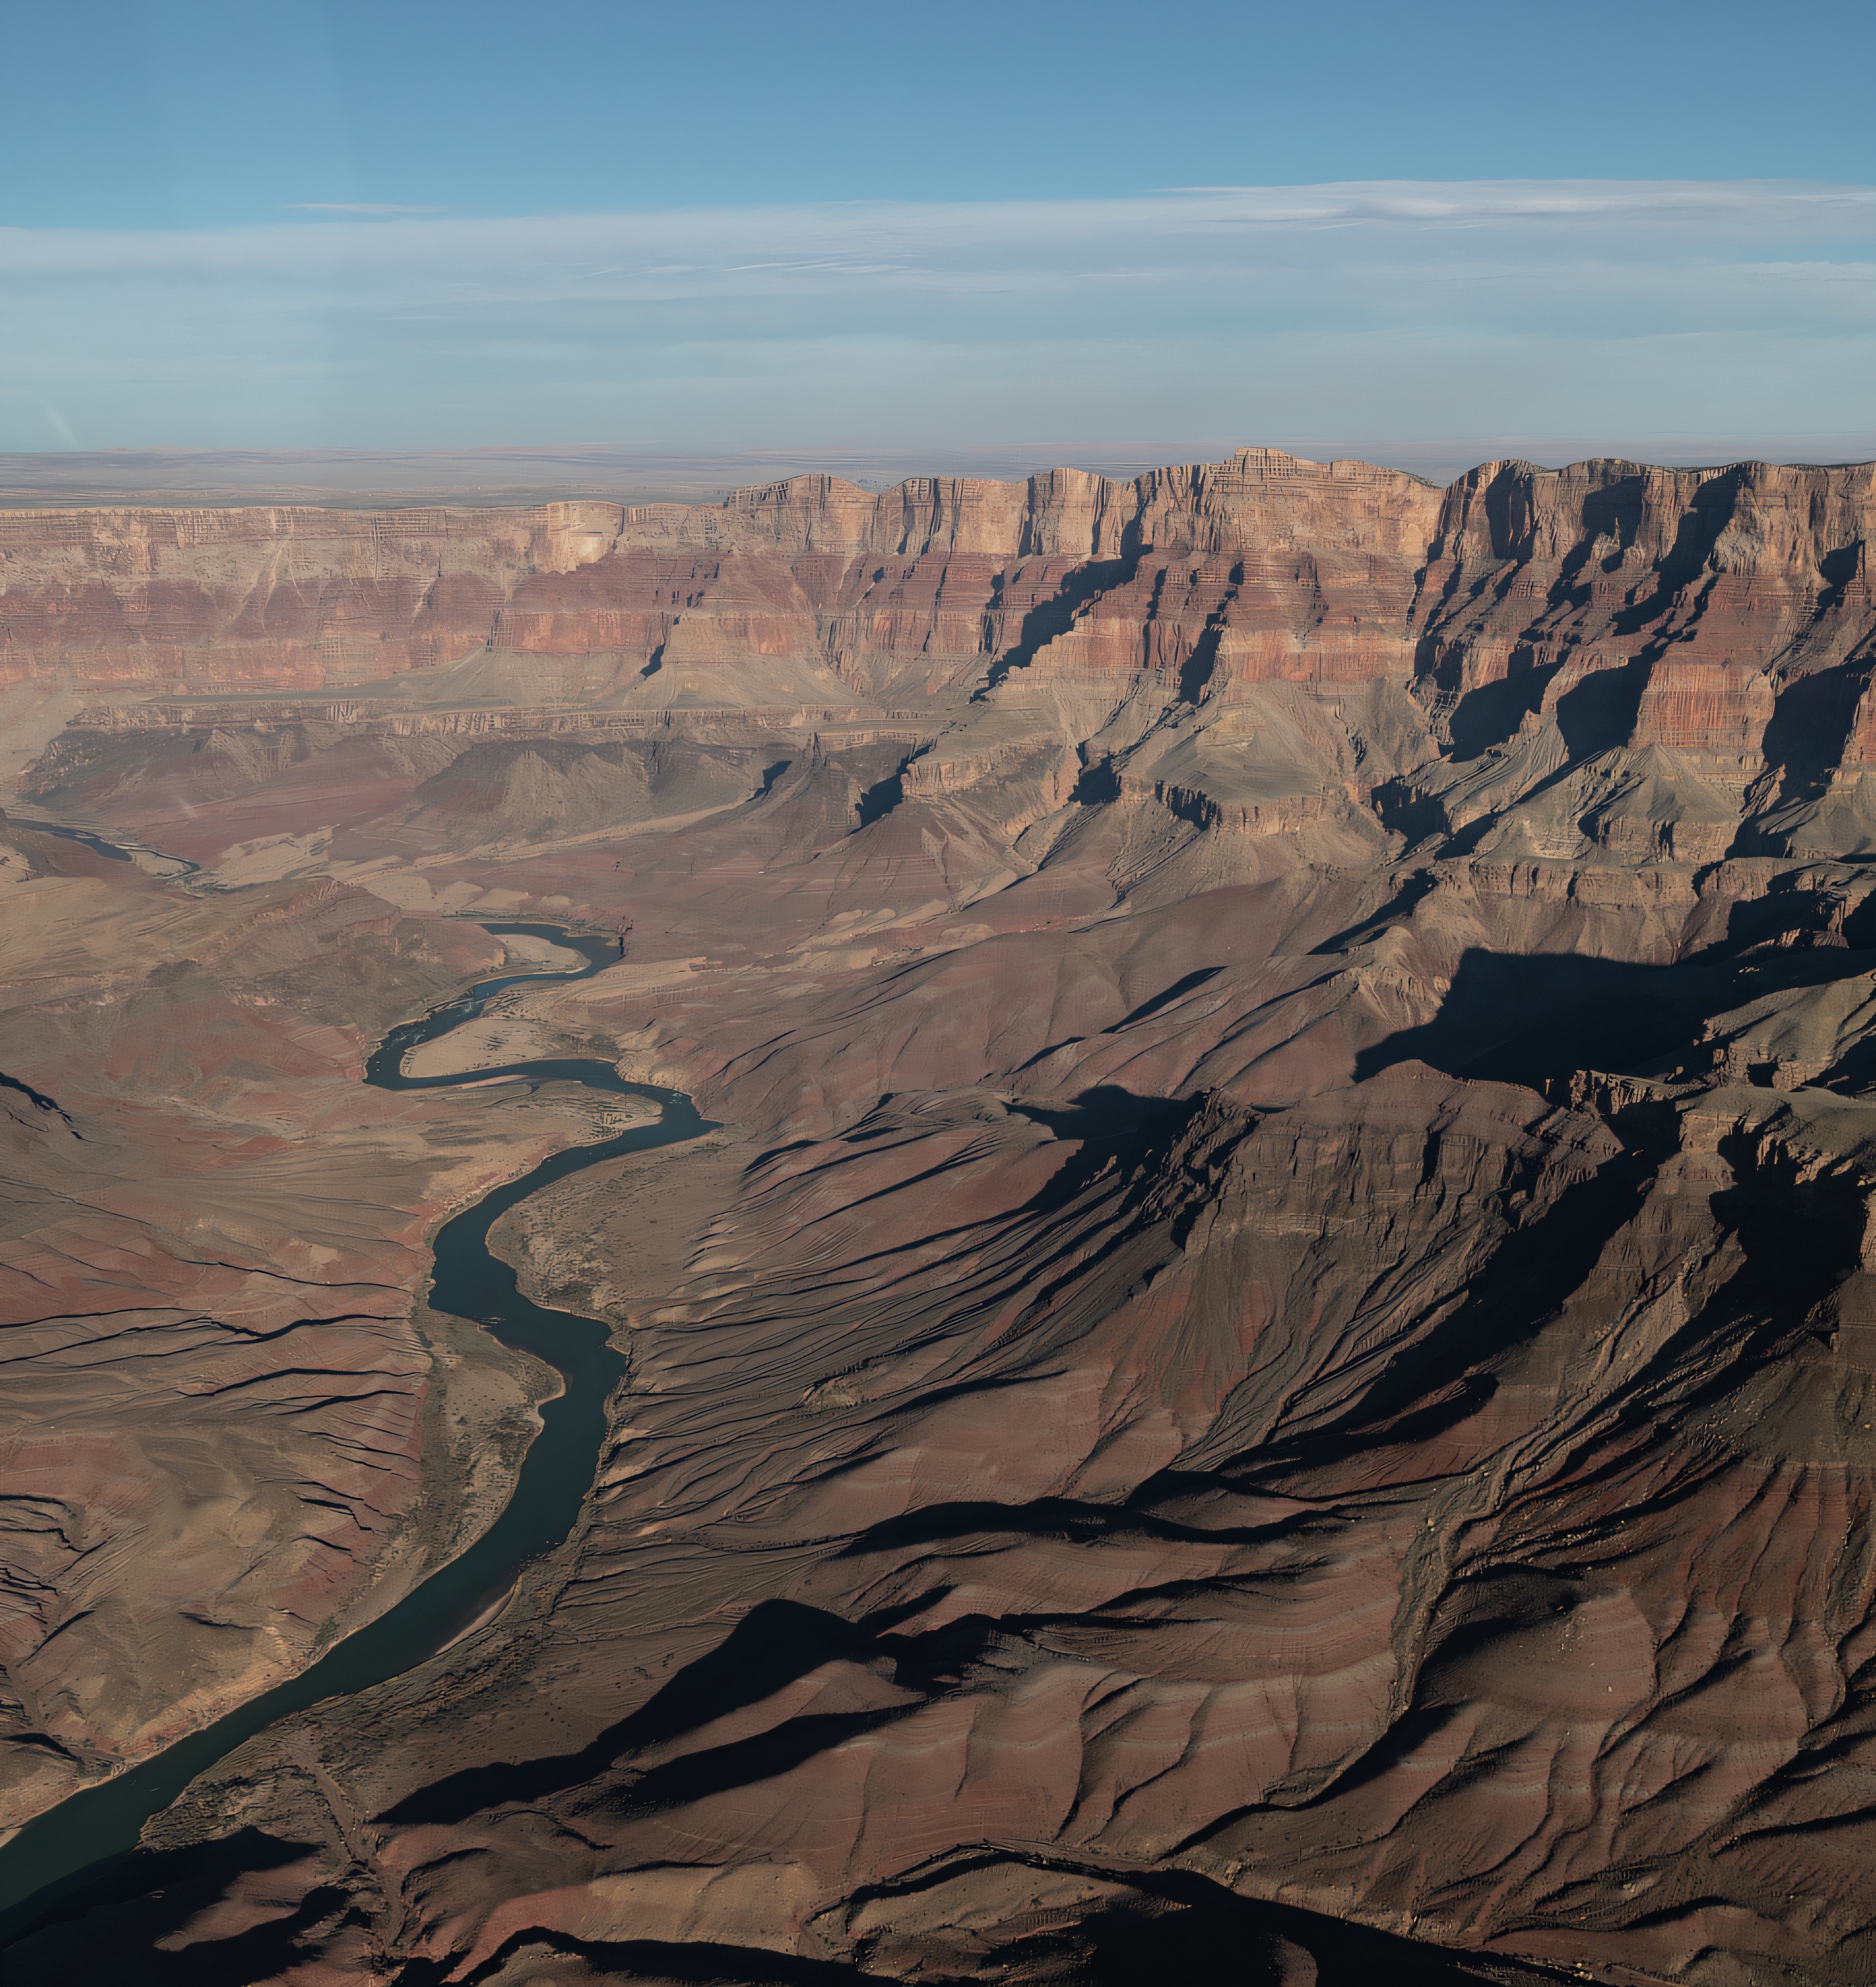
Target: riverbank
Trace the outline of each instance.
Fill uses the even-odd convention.
[[[0,1851],[0,1938],[9,1939],[133,1851],[145,1823],[184,1793],[190,1782],[282,1718],[415,1668],[495,1618],[528,1564],[568,1536],[594,1478],[611,1393],[626,1369],[603,1324],[536,1304],[520,1292],[514,1270],[488,1249],[490,1227],[533,1193],[601,1162],[692,1139],[712,1128],[682,1093],[622,1080],[610,1064],[594,1059],[561,1058],[515,1062],[476,1074],[480,1084],[501,1076],[530,1084],[579,1082],[598,1095],[655,1104],[659,1116],[603,1139],[566,1149],[443,1222],[434,1237],[430,1308],[480,1326],[509,1348],[544,1361],[561,1375],[561,1392],[539,1406],[539,1425],[501,1514],[473,1543],[296,1676],[116,1777],[83,1790],[30,1822]],[[476,1020],[507,987],[548,977],[535,970],[488,978],[425,1016],[392,1029],[368,1062],[365,1081],[384,1090],[429,1089],[456,1082],[455,1075],[406,1075],[406,1054]],[[616,942],[571,933],[557,926],[488,925],[492,936],[527,937],[573,952],[584,962],[568,980],[595,973],[616,956]]]

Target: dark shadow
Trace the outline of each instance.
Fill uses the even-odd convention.
[[[1218,818],[1217,803],[1204,792],[1168,787],[1160,794],[1160,805],[1174,817],[1201,829],[1210,827]]]
[[[688,1807],[735,1789],[781,1777],[816,1757],[909,1715],[914,1705],[901,1704],[867,1711],[820,1714],[797,1712],[766,1730],[719,1746],[699,1749],[646,1770],[605,1803],[611,1812]]]
[[[1780,801],[1817,798],[1828,785],[1830,773],[1839,762],[1851,730],[1858,699],[1869,673],[1868,663],[1848,663],[1789,680],[1779,692],[1763,739],[1766,761],[1782,773]]]
[[[638,1710],[607,1728],[576,1752],[518,1763],[502,1762],[463,1769],[409,1796],[381,1817],[392,1824],[448,1823],[501,1804],[537,1800],[601,1775],[625,1756],[675,1739],[736,1709],[759,1702],[823,1664],[841,1658],[864,1661],[882,1653],[876,1637],[840,1617],[793,1601],[776,1599],[760,1602],[713,1648],[680,1670]]]
[[[1120,777],[1110,757],[1104,757],[1098,761],[1083,766],[1069,798],[1073,801],[1085,805],[1099,805],[1113,802],[1120,797]]]
[[[855,833],[892,812],[904,801],[904,776],[911,764],[928,748],[921,747],[902,757],[892,772],[864,791],[856,805],[858,819]]]
[[[1066,1209],[1105,1175],[1113,1172],[1123,1197],[1106,1216],[1104,1233],[1090,1248],[1076,1251],[1062,1281],[1083,1276],[1130,1241],[1134,1230],[1130,1211],[1153,1184],[1163,1179],[1179,1141],[1206,1105],[1204,1097],[1140,1097],[1117,1086],[1105,1085],[1080,1092],[1066,1108],[1014,1101],[1011,1112],[1046,1125],[1059,1138],[1081,1142],[1021,1212],[1043,1218]],[[1038,1314],[1045,1314],[1059,1285],[1054,1281],[1038,1284],[1032,1299]],[[1176,1222],[1172,1233],[1176,1247],[1184,1239]]]
[[[969,1851],[938,1861],[909,1877],[861,1888],[852,1901],[875,1905],[869,1916],[892,1918],[875,1901],[915,1898],[1012,1867],[1091,1878],[1108,1893],[1103,1901],[1061,1912],[1056,1923],[1046,1910],[1012,1925],[995,1945],[1009,1959],[998,1971],[1026,1981],[1077,1987],[1285,1987],[1309,1979],[1315,1987],[1463,1987],[1463,1983],[1559,1982],[1575,1977],[1570,1971],[1484,1956],[1476,1959],[1295,1907],[1239,1895],[1197,1872],[1113,1865],[1065,1850],[1033,1852],[1001,1848]],[[945,1981],[942,1948],[933,1953],[934,1977]]]
[[[1311,956],[1339,955],[1369,940],[1393,924],[1407,919],[1420,902],[1437,886],[1440,879],[1431,869],[1410,872],[1400,880],[1393,896],[1376,910],[1311,949]]]
[[[1703,481],[1689,501],[1677,528],[1675,543],[1655,568],[1655,589],[1650,596],[1617,614],[1612,624],[1615,633],[1625,636],[1638,633],[1669,611],[1678,593],[1698,579],[1722,532],[1733,519],[1743,481],[1742,467],[1736,467]]]
[[[1463,762],[1477,759],[1492,747],[1503,744],[1516,734],[1526,714],[1541,707],[1544,688],[1555,673],[1554,667],[1540,670],[1521,670],[1497,681],[1478,687],[1462,696],[1449,721],[1452,760]]]
[[[70,1115],[49,1096],[39,1091],[21,1080],[0,1071],[0,1088],[8,1088],[23,1095],[39,1112],[58,1115],[69,1127],[73,1124]]]
[[[1634,542],[1646,509],[1645,479],[1638,473],[1624,477],[1588,492],[1581,504],[1579,541],[1586,552],[1599,538],[1614,538],[1617,550],[1605,563],[1611,567],[1619,565],[1622,555]]]
[[[398,1987],[439,1987],[444,1980],[464,1978],[470,1986],[505,1975],[517,1956],[531,1949],[581,1962],[590,1970],[569,1977],[598,1983],[639,1981],[674,1987],[895,1987],[893,1977],[873,1973],[860,1966],[703,1940],[691,1945],[642,1939],[616,1942],[581,1939],[560,1931],[531,1928],[514,1934],[482,1965],[466,1976],[455,1975],[453,1961],[409,1962],[398,1975]]]
[[[1116,1085],[1100,1085],[1077,1093],[1066,1105],[1046,1105],[1021,1099],[1011,1103],[1012,1112],[1047,1126],[1059,1138],[1078,1139],[1104,1145],[1125,1145],[1137,1149],[1140,1155],[1158,1145],[1167,1135],[1183,1129],[1203,1105],[1197,1098],[1165,1098],[1136,1095]]]
[[[1750,1135],[1721,1138],[1718,1151],[1733,1170],[1734,1183],[1712,1196],[1709,1206],[1741,1246],[1744,1263],[1712,1295],[1706,1304],[1659,1347],[1640,1381],[1689,1368],[1699,1378],[1678,1404],[1682,1413],[1734,1395],[1753,1371],[1786,1357],[1796,1339],[1813,1327],[1820,1306],[1860,1266],[1865,1216],[1864,1199],[1855,1178],[1840,1174],[1805,1179],[1800,1163],[1774,1148],[1767,1154]],[[1642,1404],[1630,1410],[1629,1419],[1646,1412],[1645,1393],[1637,1387]]]
[[[1615,1072],[1642,1068],[1699,1040],[1705,1020],[1777,989],[1822,983],[1868,967],[1869,957],[1837,948],[1817,950],[1779,946],[1738,957],[1706,953],[1673,965],[1652,966],[1567,954],[1517,955],[1468,949],[1433,1020],[1399,1031],[1362,1051],[1356,1060],[1355,1080],[1361,1081],[1399,1062],[1416,1059],[1450,1075],[1541,1087],[1583,1068]]]
[[[1438,798],[1420,791],[1406,777],[1396,776],[1379,784],[1371,793],[1371,804],[1383,828],[1403,836],[1411,846],[1448,833],[1449,824],[1444,806]]]
[[[1448,860],[1471,855],[1499,823],[1500,818],[1496,813],[1487,811],[1453,832],[1436,852],[1439,859]],[[1531,790],[1533,794],[1542,792],[1552,781],[1546,781]]]
[[[1096,1504],[1064,1498],[1045,1498],[1018,1505],[985,1501],[927,1505],[873,1524],[841,1547],[834,1557],[844,1559],[908,1550],[991,1535],[1093,1543],[1127,1534],[1170,1542],[1249,1544],[1295,1530],[1296,1521],[1286,1516],[1261,1526],[1199,1527],[1160,1517],[1145,1503]],[[1189,1479],[1194,1488],[1215,1488],[1214,1479],[1199,1476]],[[884,1633],[885,1618],[868,1617],[865,1625]],[[1164,1496],[1165,1476],[1154,1479],[1156,1497]]]
[[[1019,1066],[1015,1074],[1022,1074],[1038,1066],[1064,1048],[1076,1045],[1087,1038],[1077,1034],[1047,1044]]]
[[[1241,558],[1230,572],[1230,582],[1224,597],[1206,618],[1190,655],[1178,667],[1178,695],[1188,703],[1197,703],[1212,685],[1212,673],[1218,666],[1218,646],[1224,638],[1224,617],[1244,582],[1244,561]],[[1154,594],[1153,610],[1159,612],[1159,594]],[[1162,572],[1160,584],[1167,578]]]
[[[1480,501],[1488,531],[1492,555],[1495,560],[1524,564],[1529,561],[1532,542],[1533,519],[1530,505],[1529,484],[1534,465],[1519,460],[1507,461],[1486,487]]]
[[[1221,646],[1223,622],[1221,612],[1212,615],[1180,669],[1178,687],[1179,697],[1189,704],[1197,704],[1204,694],[1214,673]],[[1235,571],[1234,579],[1241,575],[1241,567]]]
[[[1111,1034],[1152,1016],[1213,980],[1224,970],[1221,964],[1197,969],[1186,974],[1160,992],[1136,1007],[1119,1021],[1100,1032]]]
[[[972,701],[982,701],[1014,670],[1027,666],[1042,647],[1070,628],[1079,609],[1099,593],[1131,580],[1137,567],[1138,552],[1122,558],[1087,562],[1066,575],[1057,592],[1026,613],[1015,644],[992,663],[982,685],[973,694]]]
[[[1634,731],[1652,654],[1635,658],[1622,667],[1593,671],[1558,700],[1555,717],[1571,760],[1575,762],[1625,744]]]
[[[93,1987],[106,1980],[128,1987],[243,1987],[258,1979],[279,1977],[297,1958],[293,1941],[299,1931],[329,1916],[339,1898],[327,1888],[315,1889],[289,1914],[231,1939],[196,1943],[174,1952],[157,1950],[157,1941],[176,1931],[217,1901],[237,1877],[283,1867],[306,1857],[311,1844],[286,1841],[250,1827],[215,1841],[166,1852],[139,1851],[112,1860],[106,1873],[75,1889],[38,1919],[32,1929],[5,1947],[5,1977],[37,1987]]]
[[[903,764],[896,771],[866,790],[855,805],[858,818],[857,832],[887,816],[901,805],[904,798],[903,774],[905,768]]]
[[[1561,1982],[1576,1977],[1560,1969],[1464,1957],[1285,1905],[1241,1898],[1186,1872],[1118,1873],[1068,1857],[1037,1856],[1031,1864],[1040,1878],[1066,1867],[1105,1881],[1120,1894],[1103,1908],[1032,1914],[1005,1926],[989,1924],[963,1935],[935,1932],[916,1975],[943,1987],[982,1977],[985,1952],[1008,1955],[993,1970],[1049,1987],[1161,1987],[1168,1982],[1281,1987],[1312,1977],[1315,1987],[1464,1987],[1464,1983]],[[868,1969],[867,1941],[855,1965],[710,1942],[596,1941],[534,1929],[517,1934],[468,1979],[470,1987],[503,1976],[520,1953],[541,1949],[584,1962],[596,1979],[679,1983],[679,1987],[870,1987],[905,1979],[901,1962],[889,1975]],[[399,1987],[439,1987],[444,1965],[417,1962],[399,1974]],[[988,1857],[970,1865],[950,1861],[935,1882],[993,1869],[1008,1857]],[[917,1894],[914,1884],[893,1892],[871,1886],[861,1897]],[[950,1972],[946,1962],[962,1956],[971,1968],[968,1975]]]
[[[1764,896],[1736,901],[1728,907],[1726,944],[1728,951],[1737,954],[1753,947],[1809,948],[1821,945],[1865,950],[1876,945],[1876,896],[1868,897],[1853,911],[1844,897],[1829,887],[1807,886],[1810,881],[1801,872],[1776,877],[1773,887]],[[1850,970],[1840,957],[1837,970],[1841,974]]]
[[[658,673],[661,668],[666,644],[661,642],[652,651],[639,673],[641,680],[647,680]]]
[[[1827,610],[1838,606],[1847,586],[1864,572],[1868,554],[1864,541],[1859,540],[1837,548],[1823,557],[1819,562],[1820,574],[1826,586],[1819,602],[1820,609]]]
[[[1876,1037],[1857,1044],[1817,1078],[1820,1085],[1847,1097],[1868,1098],[1876,1094]]]
[[[1539,1085],[1580,1068],[1622,1069],[1672,1047],[1696,1034],[1704,1003],[1681,970],[1565,954],[1505,954],[1469,948],[1435,1018],[1420,1027],[1397,1032],[1362,1051],[1356,1059],[1355,1078],[1359,1083],[1399,1062],[1415,1059],[1451,1075]]]
[[[1241,1459],[1260,1476],[1300,1467],[1314,1469],[1346,1461],[1387,1444],[1428,1443],[1485,1404],[1497,1382],[1484,1364],[1534,1337],[1594,1271],[1607,1245],[1639,1210],[1655,1178],[1655,1163],[1645,1155],[1627,1152],[1565,1190],[1544,1216],[1494,1251],[1453,1312],[1420,1338],[1399,1346],[1350,1412],[1329,1424]],[[1514,1177],[1506,1183],[1509,1191],[1531,1183]]]

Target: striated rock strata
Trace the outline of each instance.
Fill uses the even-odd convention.
[[[424,1068],[577,1051],[692,1093],[720,1132],[570,1177],[514,1211],[494,1237],[537,1300],[605,1319],[629,1361],[581,1524],[488,1621],[419,1670],[285,1722],[230,1756],[7,1955],[21,1981],[1073,1981],[1863,1982],[1876,1970],[1868,1783],[1876,1686],[1876,875],[1873,469],[1487,464],[1442,493],[1393,471],[1251,451],[1120,484],[1063,471],[1018,485],[921,481],[881,495],[808,477],[707,506],[481,513],[12,514],[5,523],[1,659],[45,730],[18,769],[18,814],[117,841],[135,861],[15,824],[4,851],[11,1302],[5,1705],[15,1819],[289,1669],[487,1522],[539,1377],[417,1305],[429,1225],[588,1127],[551,1090],[389,1098],[355,1083],[371,1041],[495,959],[479,919],[544,919],[621,934],[621,958],[584,981],[516,987]]]

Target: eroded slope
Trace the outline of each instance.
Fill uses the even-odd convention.
[[[326,703],[98,697],[37,761],[28,799],[203,865],[137,897],[231,931],[328,904],[434,935],[436,911],[534,912],[624,933],[621,963],[578,986],[517,989],[440,1051],[450,1066],[574,1047],[689,1091],[733,1129],[705,1150],[592,1176],[540,1199],[507,1234],[534,1287],[611,1321],[632,1362],[586,1519],[494,1623],[419,1672],[256,1740],[152,1826],[147,1859],[19,1949],[23,1978],[78,1979],[109,1948],[136,1978],[460,1979],[1143,1979],[1172,1954],[1285,1981],[1524,1977],[1857,1982],[1872,1967],[1864,1773],[1871,1657],[1876,913],[1864,855],[1871,471],[1489,464],[1443,495],[1390,473],[1255,453],[1115,486],[1062,474],[1022,486],[914,484],[880,498],[811,477],[696,511],[661,506],[517,572],[478,653]],[[355,1166],[359,1135],[328,1111],[305,1147]],[[49,1047],[16,1073],[66,1104]],[[197,1081],[145,1053],[150,1099]],[[224,1027],[202,990],[182,1038]]]

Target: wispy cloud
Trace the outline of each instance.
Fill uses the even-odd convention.
[[[446,444],[623,437],[696,448],[1154,433],[1410,437],[1463,433],[1876,432],[1876,187],[1784,183],[1508,181],[1187,189],[1133,200],[967,204],[874,203],[480,220],[342,203],[305,203],[305,219],[213,233],[0,230],[0,438],[41,431],[48,401],[67,407],[85,432],[127,443]]]
[[[440,207],[366,202],[295,202],[285,204],[288,211],[318,212],[374,216],[436,214],[445,211]]]

